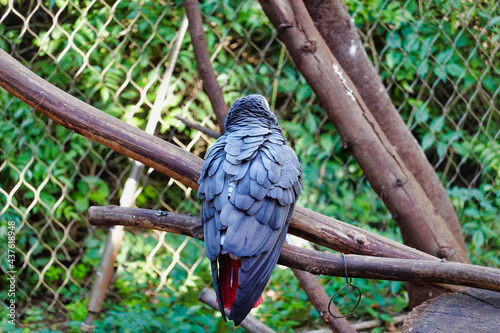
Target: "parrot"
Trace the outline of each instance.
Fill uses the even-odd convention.
[[[201,204],[200,218],[203,224],[206,257],[210,260],[212,274],[218,305],[223,318],[227,322],[224,308],[229,309],[229,318],[237,327],[253,308],[262,303],[262,294],[277,263],[297,199],[303,189],[302,170],[299,160],[293,149],[288,146],[280,126],[265,97],[256,93],[236,100],[231,106],[225,121],[225,133],[217,139],[207,152],[199,179],[198,198]]]

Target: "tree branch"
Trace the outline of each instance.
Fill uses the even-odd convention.
[[[467,264],[443,261],[398,259],[394,258],[383,258],[355,255],[343,255],[304,249],[284,243],[278,263],[296,269],[307,271],[316,275],[345,276],[345,259],[349,277],[359,278],[406,281],[413,281],[429,283],[441,283],[482,288],[496,291],[500,291],[500,270]],[[203,227],[199,218],[189,215],[184,215],[172,213],[165,214],[159,211],[111,206],[106,207],[90,207],[88,212],[90,224],[97,226],[122,225],[131,227],[152,229],[181,234],[203,240]]]
[[[355,87],[344,72],[318,32],[302,1],[298,0],[267,1],[261,0],[261,5],[275,27],[296,65],[317,96],[327,114],[353,156],[362,168],[372,187],[388,207],[402,231],[405,243],[431,254],[451,260],[468,262],[467,256],[435,209],[420,185],[401,159],[369,111]]]
[[[196,129],[197,130],[213,138],[217,138],[221,136],[221,134],[215,131],[205,127],[199,125],[186,119],[181,116],[177,115],[176,118],[190,128]]]
[[[224,133],[224,122],[228,112],[228,109],[223,97],[222,89],[218,83],[212,67],[210,61],[206,39],[203,29],[202,21],[198,0],[184,0],[184,8],[189,21],[189,30],[191,37],[198,73],[203,83],[204,90],[207,94],[213,108],[221,133]]]
[[[306,7],[319,32],[324,39],[327,45],[355,86],[360,95],[387,137],[407,167],[415,177],[441,216],[455,238],[465,252],[465,244],[459,221],[444,187],[438,177],[435,171],[423,153],[421,148],[397,111],[388,94],[377,71],[367,56],[355,25],[348,12],[347,7],[342,0],[304,0]]]

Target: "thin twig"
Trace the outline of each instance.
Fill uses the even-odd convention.
[[[205,134],[210,137],[215,138],[217,138],[221,136],[221,134],[211,129],[202,126],[190,121],[186,119],[181,116],[177,115],[176,118],[189,127],[197,130]]]

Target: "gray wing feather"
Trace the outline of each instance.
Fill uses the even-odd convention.
[[[269,189],[259,185],[257,182],[253,181],[254,182],[250,182],[250,192],[251,196],[260,201],[265,198],[266,195],[270,193]],[[248,213],[251,214],[255,214],[253,213]],[[248,178],[250,177],[248,176],[247,176]]]
[[[231,309],[229,316],[229,320],[234,320],[235,325],[239,325],[249,312],[264,290],[274,269],[278,260],[282,245],[286,236],[288,227],[281,230],[281,232],[275,246],[270,253],[264,253],[259,256],[246,258],[242,258],[242,267],[239,273],[239,285],[237,293],[237,298]],[[256,268],[254,263],[250,268],[247,262],[260,263]],[[251,272],[247,277],[247,272]]]
[[[217,299],[221,301],[222,298],[220,289],[218,286],[218,267],[217,260],[211,260],[211,268],[214,286],[216,294]],[[224,320],[225,321],[227,321],[226,318],[224,307],[223,303],[220,301],[218,303],[219,309],[221,313]]]
[[[220,252],[220,230],[222,226],[220,218],[220,211],[227,200],[222,201],[221,199],[228,191],[228,178],[222,167],[225,156],[224,147],[226,142],[223,136],[209,149],[201,172],[199,181],[198,198],[202,200],[201,211],[201,219],[204,225],[204,230],[205,246],[207,257],[211,260],[215,260]]]

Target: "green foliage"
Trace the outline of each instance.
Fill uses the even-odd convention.
[[[462,223],[471,260],[476,264],[500,267],[498,212],[500,204],[500,149],[496,140],[500,129],[499,115],[492,103],[500,85],[498,44],[500,33],[500,18],[489,1],[481,5],[461,1],[391,2],[373,1],[347,1],[359,29],[371,32],[365,40],[392,99],[445,184]],[[2,215],[0,234],[3,238],[6,221],[15,221],[18,228],[16,245],[17,267],[28,261],[28,268],[19,268],[19,304],[26,307],[20,326],[11,332],[77,332],[84,317],[90,282],[100,259],[106,231],[89,229],[84,218],[89,205],[117,204],[122,190],[115,187],[130,164],[125,158],[105,159],[108,150],[50,122],[4,92],[0,92],[2,160],[1,177],[0,207],[9,206]],[[210,54],[215,54],[213,65],[228,104],[244,94],[259,92],[269,96],[287,136],[303,163],[305,188],[299,204],[401,242],[401,236],[388,211],[371,189],[362,171],[343,148],[341,140],[317,103],[314,94],[288,58],[281,43],[273,42],[275,32],[256,2],[210,0],[201,4]],[[114,7],[82,0],[78,5],[87,7],[85,14],[71,2],[42,1],[53,14],[63,7],[65,15],[58,16],[58,24],[51,29],[32,27],[38,36],[26,40],[19,38],[21,26],[0,25],[0,47],[7,51],[15,46],[23,59],[31,59],[30,68],[50,82],[102,110],[143,129],[158,88],[157,81],[165,67],[162,59],[170,50],[167,44],[175,37],[183,12],[180,1],[144,3],[120,2]],[[242,331],[224,323],[219,313],[196,301],[199,290],[212,283],[206,259],[192,271],[187,265],[196,263],[203,251],[201,243],[184,237],[152,233],[126,233],[116,265],[116,279],[96,323],[96,332],[143,332],[164,331],[223,332]],[[160,136],[166,139],[173,135],[184,144],[199,135],[177,122],[175,115],[187,115],[181,106],[188,105],[188,117],[214,128],[209,99],[199,88],[190,36],[185,37],[174,74],[175,84],[161,123]],[[276,269],[262,305],[252,313],[278,331],[289,332],[300,328],[321,326],[321,318],[311,307],[290,270]],[[363,297],[355,315],[362,319],[378,318],[389,322],[406,307],[406,290],[402,283],[357,279],[353,283],[362,289]],[[164,194],[166,179],[153,173],[136,198],[137,207],[156,208],[161,200],[179,212],[197,214],[199,208],[180,187],[172,187]],[[322,282],[330,296],[344,285],[344,279],[322,277]],[[353,293],[338,296],[335,302],[344,313],[357,302]],[[63,309],[49,305],[56,293]],[[203,142],[195,147],[200,156],[207,147]],[[4,254],[0,254],[0,265],[6,271]],[[1,330],[11,329],[2,317]],[[17,187],[12,198],[4,194]]]

